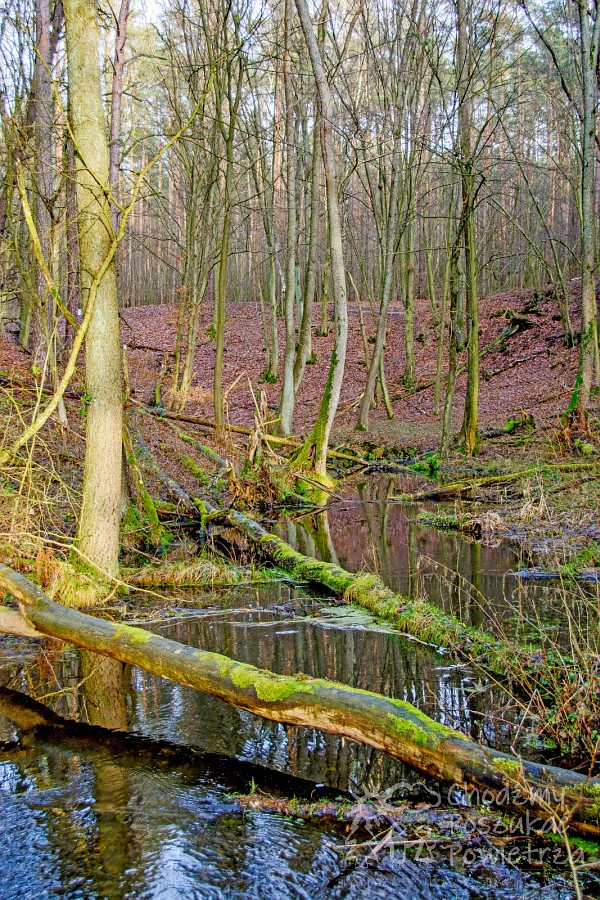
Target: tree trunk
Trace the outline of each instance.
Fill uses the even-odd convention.
[[[277,432],[286,437],[291,434],[295,402],[294,386],[295,336],[294,304],[296,289],[296,245],[297,241],[296,180],[296,137],[292,77],[290,69],[290,39],[292,7],[290,1],[286,0],[284,16],[284,81],[285,115],[287,229],[286,244],[286,270],[284,304],[285,342],[282,385],[278,411],[279,419]]]
[[[79,546],[83,554],[95,566],[111,575],[116,575],[118,571],[122,454],[122,396],[118,306],[115,268],[111,263],[97,287],[93,311],[86,338],[86,387],[91,399],[87,407],[86,452],[82,504],[78,529]],[[76,168],[83,304],[88,303],[91,286],[109,257],[113,241],[109,192],[109,156],[98,59],[99,37],[96,0],[64,0],[69,76],[69,104],[70,120],[77,152]]]
[[[413,213],[409,212],[403,238],[404,250],[402,256],[402,292],[405,314],[404,330],[405,336],[405,367],[403,379],[405,387],[409,389],[414,386],[416,376],[414,334],[414,224]]]
[[[234,146],[238,110],[242,92],[243,70],[241,60],[237,60],[238,69],[234,81],[234,58],[229,56],[225,75],[226,81],[226,92],[229,112],[227,125],[223,124],[221,128],[225,143],[225,175],[223,209],[224,209],[220,257],[216,281],[215,306],[215,319],[216,341],[214,371],[214,384],[213,391],[215,422],[220,432],[224,424],[223,385],[223,373],[226,303],[227,274],[232,223],[233,202]]]
[[[473,102],[473,78],[468,15],[466,0],[457,0],[457,65],[459,144],[459,153],[462,193],[462,235],[465,258],[466,280],[467,342],[468,357],[467,382],[462,432],[465,453],[470,456],[477,452],[478,438],[479,355],[477,269],[475,234],[475,221],[474,152],[472,136]]]
[[[594,373],[594,367],[598,354],[598,344],[596,298],[596,230],[595,226],[596,152],[597,81],[596,72],[598,57],[598,41],[600,37],[600,12],[597,5],[591,33],[588,6],[581,0],[577,3],[579,13],[581,69],[583,104],[583,115],[581,125],[581,265],[582,276],[581,289],[581,336],[578,371],[572,398],[568,411],[576,428],[583,432],[587,431],[587,411]]]
[[[42,255],[51,272],[53,268],[51,257],[52,243],[52,221],[51,212],[55,187],[55,168],[53,132],[54,122],[54,104],[52,92],[51,16],[49,0],[36,0],[35,9],[36,40],[32,111],[34,166],[34,179],[36,192],[35,213],[35,223]],[[53,303],[44,274],[38,265],[36,273],[37,303],[28,318],[32,333],[22,335],[22,342],[27,348],[31,345],[33,356],[39,366],[44,365],[44,355],[52,349],[50,345],[53,322]]]
[[[111,93],[111,104],[109,154],[109,180],[113,201],[111,205],[113,232],[117,231],[119,216],[118,203],[120,195],[119,185],[120,177],[120,146],[122,114],[123,80],[125,64],[125,46],[127,34],[127,26],[129,14],[129,0],[121,0],[115,40],[115,54],[113,64],[113,77]]]
[[[386,335],[388,316],[388,308],[391,291],[394,267],[395,251],[397,241],[401,143],[400,137],[396,136],[392,159],[391,186],[387,219],[386,240],[384,262],[384,270],[382,279],[379,314],[377,324],[375,343],[369,366],[366,384],[360,404],[356,429],[367,430],[369,411],[374,396],[376,380],[383,358],[383,353]]]
[[[67,134],[65,147],[66,167],[65,187],[66,247],[67,278],[66,291],[67,307],[73,318],[79,321],[81,317],[80,256],[79,251],[79,240],[77,224],[77,203],[75,153],[71,136]],[[74,337],[74,330],[70,323],[65,322],[65,341],[63,349],[63,360],[66,361],[72,349]]]
[[[309,237],[302,309],[302,315],[296,360],[294,370],[294,389],[296,396],[303,378],[305,366],[312,353],[312,321],[316,288],[318,247],[320,228],[320,202],[321,182],[323,167],[320,141],[321,123],[317,99],[314,126],[312,164]]]
[[[317,419],[305,446],[305,457],[314,448],[314,467],[317,474],[325,479],[329,438],[338,406],[345,367],[348,325],[346,281],[342,237],[342,226],[332,133],[333,103],[318,44],[305,0],[295,0],[303,32],[308,49],[322,112],[322,148],[326,184],[332,290],[334,303],[335,337],[330,366]]]

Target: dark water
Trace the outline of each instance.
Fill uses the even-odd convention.
[[[117,684],[98,668],[98,658],[47,644],[21,660],[19,643],[5,639],[0,644],[0,683],[39,698],[65,718],[100,723],[146,738],[146,743],[89,739],[50,730],[29,731],[16,716],[0,715],[0,898],[222,898],[233,897],[498,898],[574,896],[564,867],[535,872],[487,858],[485,850],[472,860],[437,852],[432,858],[381,859],[376,869],[348,869],[339,849],[346,839],[344,827],[257,810],[241,810],[232,794],[249,791],[252,781],[269,791],[269,770],[302,780],[278,788],[285,794],[321,795],[314,785],[359,796],[399,784],[406,797],[418,789],[416,776],[383,753],[323,733],[271,723],[192,690],[135,670]],[[181,604],[180,618],[145,623],[174,639],[283,673],[306,672],[411,701],[438,719],[500,749],[521,746],[527,731],[519,727],[521,714],[496,687],[432,649],[374,625],[367,616],[276,584],[201,593]],[[516,558],[510,549],[471,544],[453,535],[441,535],[415,522],[415,509],[382,504],[370,495],[366,504],[337,504],[326,518],[286,524],[287,535],[299,548],[355,569],[373,562],[391,585],[408,593],[427,585],[431,596],[450,608],[469,612],[474,623],[508,608],[505,587]],[[537,586],[535,600],[526,599],[527,606],[554,602]],[[459,573],[452,592],[452,570]]]
[[[363,870],[351,871],[336,884],[330,884],[345,868],[334,848],[343,842],[340,831],[261,811],[241,812],[228,795],[228,782],[189,767],[172,765],[165,772],[143,761],[123,760],[94,750],[70,751],[49,745],[5,759],[0,765],[1,817],[0,843],[3,865],[0,875],[0,892],[3,900],[64,897],[75,898],[293,898],[326,897],[414,898],[539,897],[540,883],[507,867],[482,877],[452,868],[446,860],[387,861],[377,871]],[[556,881],[544,891],[552,898],[572,896],[566,885]]]
[[[215,652],[283,674],[304,673],[313,677],[322,677],[411,702],[438,720],[489,744],[507,751],[525,737],[518,709],[509,706],[506,696],[494,685],[431,648],[375,624],[363,611],[313,600],[283,585],[265,585],[219,592],[220,610],[185,611],[185,618],[146,626],[182,643]],[[126,727],[157,739],[167,739],[273,768],[342,791],[374,790],[417,777],[384,753],[320,732],[273,723],[233,707],[216,698],[135,669],[127,702]],[[82,677],[77,651],[68,650],[55,659],[36,661],[24,669],[6,662],[3,681],[12,687],[42,697],[61,715],[80,718],[89,715],[89,700],[80,688]],[[214,603],[215,595],[195,595],[198,603]]]

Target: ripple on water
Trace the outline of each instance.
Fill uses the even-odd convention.
[[[345,839],[336,827],[257,810],[241,812],[225,786],[185,766],[159,771],[145,759],[107,758],[90,750],[77,753],[45,748],[37,751],[6,753],[0,759],[0,860],[0,897],[4,900],[27,900],[35,898],[84,898],[168,900],[172,898],[258,898],[360,898],[364,900],[445,900],[449,898],[537,898],[541,886],[516,870],[480,866],[480,872],[454,871],[448,860],[388,860],[376,869],[347,869],[336,849]],[[563,900],[574,895],[568,887],[557,882],[544,886],[544,900]]]

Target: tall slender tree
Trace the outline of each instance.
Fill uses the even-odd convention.
[[[88,394],[84,480],[77,542],[83,555],[95,566],[112,576],[118,573],[121,487],[122,393],[117,286],[114,262],[114,238],[110,202],[109,151],[99,63],[99,36],[96,0],[64,0],[66,27],[70,126],[75,150],[80,253],[83,304],[94,303],[86,339],[86,386]]]

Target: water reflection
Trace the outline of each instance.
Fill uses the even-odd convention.
[[[413,777],[387,755],[319,732],[267,722],[195,691],[70,648],[61,652],[49,641],[37,663],[2,669],[2,678],[46,699],[60,713],[115,729],[101,740],[97,732],[70,734],[3,716],[0,701],[0,737],[21,738],[18,747],[0,747],[0,852],[6,863],[0,871],[0,896],[5,900],[40,897],[253,898],[324,896],[381,898],[536,897],[539,886],[516,871],[500,870],[492,887],[477,873],[454,869],[445,858],[386,863],[376,872],[345,870],[335,850],[345,837],[335,825],[308,823],[258,811],[239,811],[231,794],[248,789],[253,778],[263,787],[264,775],[243,768],[232,758],[245,759],[340,790],[373,790]],[[427,648],[348,616],[345,608],[327,607],[278,586],[268,589],[236,590],[197,598],[200,608],[217,601],[219,610],[199,610],[197,617],[150,625],[175,639],[286,673],[302,671],[411,700],[446,721],[470,731],[480,727],[484,738],[501,744],[513,740],[512,729],[489,716],[494,692],[487,691],[483,705],[469,689],[469,672]],[[124,730],[177,743],[145,745]],[[570,890],[545,887],[548,898],[571,896]],[[201,754],[202,749],[227,755],[217,764]]]
[[[91,654],[42,642],[38,657],[18,664],[14,641],[0,647],[0,681],[44,697],[59,714],[115,730],[111,743],[92,735],[75,737],[21,725],[0,714],[0,852],[5,863],[0,869],[1,900],[44,897],[155,898],[304,897],[309,896],[387,898],[537,897],[541,887],[512,869],[490,884],[489,874],[454,870],[445,859],[385,865],[378,872],[343,872],[334,848],[345,840],[338,829],[256,811],[241,813],[231,793],[248,789],[252,775],[234,760],[247,761],[341,791],[377,790],[416,777],[385,754],[327,734],[268,722],[195,691]],[[191,600],[198,613],[190,616],[190,597],[176,600],[185,619],[144,623],[174,639],[285,674],[303,672],[408,700],[438,719],[502,750],[515,746],[520,716],[499,690],[432,649],[375,626],[366,618],[281,585],[196,594]],[[506,577],[515,564],[514,553],[505,546],[491,548],[424,527],[416,518],[419,508],[386,502],[401,488],[392,478],[361,485],[359,503],[338,503],[326,514],[284,522],[285,537],[303,552],[353,569],[376,568],[389,585],[412,596],[425,588],[432,599],[478,626],[496,617],[514,617],[513,608],[545,617],[554,602],[548,587],[532,589]],[[179,746],[127,744],[130,731]],[[555,883],[543,886],[546,898],[572,897],[569,887]],[[209,762],[201,751],[222,754],[229,761]]]
[[[315,515],[302,515],[282,520],[280,527],[281,535],[297,549],[327,561],[335,561],[351,571],[365,570],[376,571],[392,589],[412,598],[420,592],[447,611],[475,624],[512,631],[520,629],[524,638],[532,622],[543,623],[544,628],[554,623],[558,632],[565,619],[565,594],[571,610],[578,602],[585,608],[591,595],[598,599],[595,586],[572,588],[553,582],[527,581],[514,575],[524,564],[524,559],[508,541],[499,541],[493,545],[472,540],[459,533],[434,529],[418,518],[420,513],[433,508],[433,504],[412,504],[391,502],[393,497],[410,488],[404,476],[384,476],[358,483],[355,498],[332,504],[328,509]],[[435,512],[445,509],[438,504]]]
[[[147,626],[178,641],[284,674],[302,673],[407,700],[437,719],[502,749],[513,747],[521,718],[516,709],[505,709],[507,698],[495,687],[479,680],[467,667],[457,665],[430,648],[372,624],[369,617],[344,607],[324,606],[307,598],[290,601],[280,586],[278,594],[271,588],[269,605],[248,595],[241,598],[239,592],[229,592],[232,612],[223,609]],[[131,675],[124,666],[91,654],[68,650],[51,662],[55,678],[54,691],[47,690],[47,666],[31,665],[27,671],[5,671],[5,683],[32,691],[38,696],[53,694],[48,700],[59,713],[115,729],[131,728],[157,738],[167,739],[260,764],[344,791],[373,790],[417,777],[384,753],[335,736],[263,720],[214,698],[134,669]]]
[[[373,870],[348,870],[335,850],[345,841],[342,831],[331,822],[320,824],[255,810],[241,811],[231,793],[247,787],[249,773],[240,773],[235,762],[214,761],[172,745],[157,744],[120,733],[66,730],[52,723],[25,726],[13,710],[12,720],[22,725],[20,747],[0,750],[0,851],[4,863],[0,870],[0,896],[5,900],[37,898],[241,898],[354,897],[438,900],[451,897],[537,898],[542,885],[526,874],[499,864],[467,868],[426,850],[420,859],[385,859]],[[565,881],[553,875],[544,888],[546,900],[564,900],[573,896]],[[12,715],[0,701],[0,711]]]

